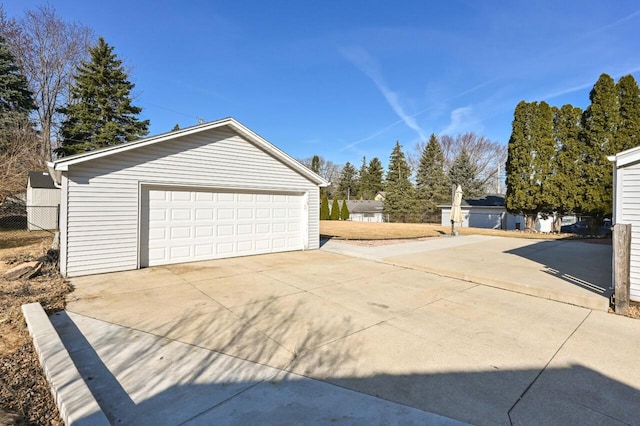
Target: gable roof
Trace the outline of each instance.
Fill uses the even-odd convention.
[[[46,164],[57,182],[60,180],[61,171],[68,171],[69,166],[95,159],[118,154],[138,148],[175,139],[176,138],[226,126],[244,138],[316,184],[323,187],[328,186],[329,182],[309,169],[287,154],[233,118],[230,117],[202,124],[118,145],[111,146],[55,160]]]
[[[42,172],[32,171],[28,173],[28,184],[31,188],[50,189],[57,189],[52,178],[48,172]]]
[[[372,213],[383,212],[383,205],[382,201],[374,200],[347,200],[347,207],[350,213]]]
[[[614,163],[614,167],[621,168],[634,163],[640,162],[640,146],[637,146],[608,157],[606,158],[610,161]]]
[[[467,207],[481,207],[500,208],[504,208],[505,204],[505,196],[500,194],[491,194],[478,198],[473,198],[463,199],[460,206]],[[451,204],[442,204],[437,207],[444,208],[451,208]]]

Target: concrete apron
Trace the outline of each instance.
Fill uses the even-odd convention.
[[[611,262],[611,245],[582,242],[578,240],[537,240],[484,236],[437,237],[430,240],[374,247],[358,246],[334,240],[324,243],[323,250],[360,257],[423,271],[443,276],[517,292],[533,296],[603,311],[608,311],[612,275]]]
[[[283,423],[293,418],[309,424],[334,422],[369,424],[414,423],[439,424],[447,418],[423,417],[431,413],[475,424],[508,424],[636,422],[635,406],[640,397],[640,370],[630,367],[640,363],[640,322],[586,309],[397,266],[320,251],[311,251],[204,262],[72,279],[75,290],[69,299],[67,316],[59,327],[59,334],[77,336],[67,346],[78,367],[110,419],[159,420],[163,423]]]

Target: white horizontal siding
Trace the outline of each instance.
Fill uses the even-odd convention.
[[[72,276],[135,269],[138,262],[139,182],[163,185],[179,185],[200,187],[278,190],[309,192],[309,205],[307,211],[309,219],[309,249],[319,248],[319,222],[317,212],[319,208],[319,193],[317,185],[236,134],[225,129],[215,129],[209,131],[183,137],[70,166],[68,172],[66,256],[67,261],[66,270],[68,276]]]
[[[624,168],[622,173],[618,173],[618,184],[622,184],[622,200],[618,205],[622,208],[618,218],[618,223],[632,224],[631,243],[630,278],[631,286],[630,299],[636,301],[640,301],[640,164],[634,164]]]

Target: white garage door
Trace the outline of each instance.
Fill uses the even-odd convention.
[[[150,188],[143,195],[143,222],[141,240],[141,266],[149,266],[266,253],[303,249],[303,195],[294,195],[269,193],[231,192]]]

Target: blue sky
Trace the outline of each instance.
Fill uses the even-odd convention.
[[[199,118],[210,121],[231,115],[297,159],[318,154],[334,162],[359,164],[363,155],[379,158],[386,164],[396,139],[410,152],[416,142],[433,134],[452,134],[471,131],[506,144],[510,134],[513,111],[518,101],[546,101],[555,106],[567,103],[586,108],[589,91],[603,71],[616,78],[631,73],[640,81],[640,4],[636,1],[447,1],[251,1],[111,1],[62,0],[50,2],[64,20],[83,23],[105,38],[130,70],[130,78],[136,85],[136,104],[144,109],[142,116],[151,120],[150,134],[168,131],[177,123],[182,127],[196,124]],[[8,16],[15,17],[43,2],[24,0],[3,4]]]

